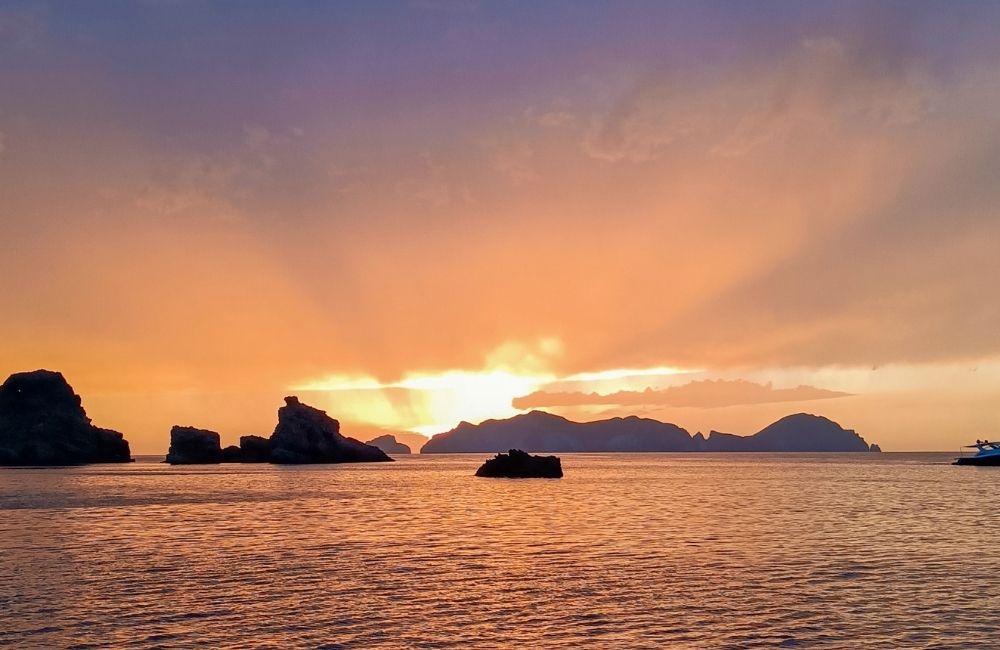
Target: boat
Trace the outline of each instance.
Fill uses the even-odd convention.
[[[969,445],[963,448],[970,449],[974,448],[978,450],[976,454],[967,456],[961,456],[956,459],[953,464],[960,465],[1000,466],[1000,442],[991,442],[986,440],[980,441],[978,439],[974,445]]]

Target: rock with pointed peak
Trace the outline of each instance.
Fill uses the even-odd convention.
[[[271,437],[271,462],[283,464],[334,463],[359,462],[383,462],[393,460],[380,449],[342,435],[338,421],[328,416],[325,411],[303,404],[294,396],[285,397],[286,405],[278,410],[278,423]]]

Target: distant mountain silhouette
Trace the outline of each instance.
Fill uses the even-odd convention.
[[[464,421],[451,431],[433,436],[421,449],[421,453],[478,452],[498,452],[517,449],[533,452],[590,452],[594,451],[617,452],[642,451],[694,451],[693,441],[687,431],[675,425],[638,417],[617,418],[592,422],[578,423],[556,415],[540,411],[531,412],[502,420],[487,420],[477,426]]]
[[[410,447],[398,441],[393,434],[386,434],[367,441],[367,444],[377,447],[387,454],[394,455],[403,455],[412,453]]]
[[[801,413],[787,416],[773,423],[752,436],[742,436],[712,431],[704,444],[704,451],[738,452],[742,451],[765,452],[851,452],[874,451],[855,430],[846,430],[836,423],[824,417]]]
[[[63,465],[128,462],[132,461],[129,445],[121,433],[92,425],[83,408],[81,399],[73,390],[61,373],[46,370],[12,374],[0,387],[0,465]]]
[[[504,420],[488,420],[478,425],[463,422],[450,431],[435,436],[422,448],[421,453],[494,453],[516,448],[532,452],[659,452],[738,451],[774,452],[793,451],[816,452],[869,451],[869,445],[854,430],[846,430],[827,418],[803,413],[787,416],[749,437],[712,431],[707,439],[700,433],[692,437],[687,431],[675,425],[635,416],[580,423],[543,411],[533,411]]]

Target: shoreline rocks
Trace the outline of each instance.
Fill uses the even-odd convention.
[[[493,458],[488,460],[480,466],[475,475],[479,477],[510,478],[561,478],[563,474],[560,459],[555,456],[536,456],[517,449],[511,449],[505,454],[499,453]]]
[[[243,463],[303,464],[366,462],[392,462],[391,458],[379,448],[342,435],[338,421],[328,416],[325,411],[303,404],[294,396],[285,397],[286,405],[279,409],[277,426],[269,439],[254,435],[241,436],[239,447],[232,445],[221,450],[219,434],[212,431],[188,427],[174,426],[171,430],[171,443],[166,462],[172,464]]]
[[[123,463],[132,462],[129,443],[120,432],[94,426],[84,410],[80,396],[76,394],[60,372],[41,370],[11,374],[0,387],[0,465],[76,465],[94,463]]]

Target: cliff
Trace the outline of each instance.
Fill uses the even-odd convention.
[[[132,461],[129,444],[119,432],[94,426],[83,408],[81,399],[73,390],[61,373],[45,370],[13,374],[0,387],[0,465],[70,465],[92,463],[119,463]]]

